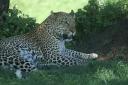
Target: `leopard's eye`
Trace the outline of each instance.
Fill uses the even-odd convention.
[[[67,21],[66,20],[66,24],[70,25],[71,24]]]

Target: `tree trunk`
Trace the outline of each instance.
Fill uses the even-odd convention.
[[[5,14],[8,12],[10,0],[0,0],[0,24],[3,23],[4,23],[5,19],[6,21]]]
[[[4,12],[8,12],[9,6],[9,4],[10,0],[0,0],[0,14],[2,14]]]

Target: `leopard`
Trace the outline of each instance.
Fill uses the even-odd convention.
[[[38,69],[40,65],[41,66],[48,66],[53,65],[61,67],[66,66],[74,66],[86,64],[88,61],[89,60],[96,59],[98,56],[98,54],[94,53],[87,54],[87,53],[80,52],[66,48],[65,43],[66,42],[72,41],[72,40],[76,33],[76,28],[75,15],[73,12],[69,13],[63,12],[51,12],[51,14],[37,27],[33,30],[27,33],[20,35],[18,35],[7,38],[0,40],[0,66],[7,69],[12,70],[15,72],[17,78],[22,79],[24,75],[24,73],[29,73]]]

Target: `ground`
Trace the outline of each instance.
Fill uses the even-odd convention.
[[[96,62],[90,63],[87,67],[85,66],[63,68],[57,68],[59,69],[54,68],[50,69],[44,69],[46,70],[31,73],[28,79],[20,80],[16,79],[13,74],[10,74],[11,72],[6,73],[8,72],[4,70],[1,70],[0,73],[1,71],[0,78],[0,85],[34,85],[68,85],[127,85],[128,81],[128,66],[127,64],[120,61],[121,62],[114,61],[115,62],[111,61],[107,62]]]

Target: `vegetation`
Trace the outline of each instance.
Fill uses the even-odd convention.
[[[29,16],[22,14],[22,12],[18,10],[14,7],[13,9],[9,9],[8,13],[3,14],[2,16],[4,16],[4,18],[5,18],[3,22],[0,23],[0,36],[1,38],[17,35],[22,34],[27,32],[35,28],[37,24],[36,25],[36,20],[32,18],[29,17]]]
[[[90,52],[88,48],[92,48],[92,49],[96,48],[97,43],[98,43],[102,42],[95,39],[101,38],[98,36],[105,36],[101,39],[103,40],[102,45],[105,41],[104,38],[107,37],[109,37],[110,33],[114,31],[117,31],[119,32],[119,29],[122,29],[122,31],[125,27],[127,30],[126,22],[127,24],[128,16],[128,1],[126,0],[116,0],[110,1],[112,0],[107,0],[101,3],[99,0],[89,0],[89,3],[82,8],[84,9],[78,9],[78,11],[76,13],[76,22],[77,22],[76,26],[77,30],[77,34],[75,38],[75,41],[72,42],[71,45],[68,45],[74,49],[85,52]],[[114,32],[115,34],[111,34],[111,36],[110,38],[112,38],[112,36],[116,34],[116,32]],[[111,32],[106,33],[104,32],[109,31]],[[89,43],[93,43],[93,45],[91,44]],[[105,40],[108,41],[110,40]],[[94,46],[95,43],[95,48]],[[102,48],[104,48],[103,46]],[[98,50],[97,48],[96,50]],[[96,38],[93,38],[94,37]],[[93,51],[94,53],[94,50]]]
[[[52,69],[46,69],[42,71],[34,72],[29,75],[27,79],[20,80],[16,79],[13,73],[5,71],[6,70],[0,70],[1,71],[0,76],[0,85],[36,85],[34,84],[43,85],[41,84],[48,85],[127,85],[128,81],[128,66],[127,64],[120,61],[121,62],[113,61],[115,62],[112,61],[108,62],[95,62],[91,63],[87,66],[71,67],[64,68]]]
[[[128,63],[123,61],[127,59],[122,60],[122,56],[118,55],[118,57],[114,57],[112,60],[108,61],[93,61],[88,63],[90,64],[87,65],[71,67],[63,68],[57,68],[50,69],[52,68],[42,70],[40,71],[30,73],[30,74],[27,79],[20,80],[16,79],[14,73],[1,69],[0,70],[0,85],[36,85],[34,84],[43,85],[94,85],[127,85],[128,81]],[[73,49],[75,49],[83,51],[90,50],[88,49],[85,50],[85,45],[89,45],[87,43],[91,37],[93,39],[92,35],[93,36],[101,34],[100,36],[103,36],[105,31],[109,29],[111,30],[107,32],[107,35],[110,35],[110,32],[114,32],[120,33],[124,26],[118,26],[119,23],[124,23],[124,21],[127,21],[128,15],[128,1],[126,0],[118,0],[110,1],[112,0],[107,0],[103,3],[102,3],[97,0],[89,0],[89,4],[85,5],[83,9],[79,9],[76,13],[77,29],[77,34],[74,41],[67,45]],[[14,7],[13,9],[10,9],[8,13],[4,15],[6,19],[5,20],[4,24],[0,24],[0,37],[2,38],[25,33],[33,29],[37,26],[36,20],[22,13],[22,12],[18,10]],[[120,54],[124,52],[125,50],[120,49],[118,53]],[[105,44],[106,46],[106,41],[103,37],[103,48]],[[107,40],[107,46],[112,46],[110,42],[109,44]],[[40,13],[38,18],[39,20],[40,22],[41,18],[39,19],[39,17],[43,15]],[[124,34],[123,39],[126,37],[127,39],[127,34]],[[27,3],[31,1],[21,0]],[[37,10],[38,8],[34,6],[34,10]],[[23,6],[23,9],[26,9],[28,7]],[[112,53],[110,50],[107,54]],[[68,0],[74,2],[74,3],[76,2],[72,0]],[[31,12],[35,14],[36,13],[38,12]],[[84,48],[79,48],[79,46],[83,47]],[[100,38],[96,36],[96,39]],[[36,0],[40,2],[42,1],[38,0]],[[128,42],[126,39],[125,42]],[[34,1],[31,3],[35,3]],[[60,6],[61,5],[59,5],[58,10]],[[17,2],[16,0],[13,1]],[[120,42],[120,39],[116,39],[119,40]],[[95,42],[97,46],[97,44],[95,41],[94,44]],[[59,3],[61,2],[56,2]],[[109,39],[111,38],[110,36]]]
[[[77,19],[76,18],[77,24],[77,35],[79,40],[80,38],[80,41],[83,37],[85,41],[86,37],[88,39],[88,36],[93,34],[96,33],[100,33],[106,30],[107,29],[109,28],[107,27],[114,25],[112,24],[116,24],[124,20],[125,19],[127,19],[128,13],[128,3],[127,5],[128,1],[126,0],[117,0],[112,2],[109,0],[108,0],[105,2],[101,4],[100,5],[98,0],[89,0],[88,6],[87,4],[83,9],[78,9],[78,12],[76,13]],[[84,35],[86,34],[87,37],[83,36]]]

